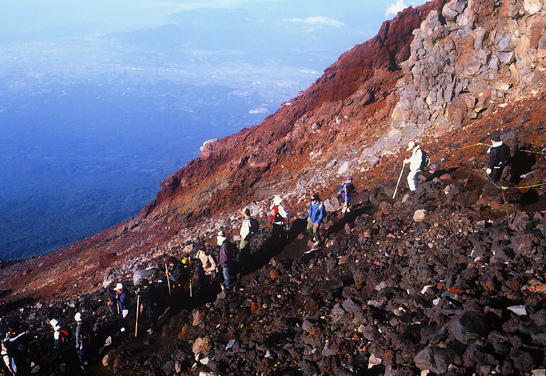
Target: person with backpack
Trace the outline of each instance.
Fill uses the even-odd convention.
[[[128,316],[129,312],[128,308],[129,304],[129,298],[123,286],[124,285],[118,282],[114,289],[116,292],[115,297],[107,303],[110,306],[116,306],[116,313],[118,317],[121,332],[125,331],[128,325]]]
[[[219,264],[222,268],[224,280],[223,285],[223,289],[228,290],[232,290],[231,277],[231,269],[233,262],[233,248],[235,248],[234,244],[229,241],[226,235],[223,231],[220,231],[217,236],[217,242],[220,246],[219,255]]]
[[[81,369],[84,370],[88,364],[87,355],[91,342],[91,328],[88,322],[83,320],[81,312],[77,312],[74,317],[77,324],[75,337],[76,343],[75,347],[78,351],[78,357],[80,364]]]
[[[209,248],[202,244],[199,244],[197,253],[197,257],[199,261],[198,268],[198,280],[200,288],[204,293],[210,292],[211,288],[211,282],[214,277],[217,270],[216,262],[210,252]]]
[[[500,131],[497,130],[491,133],[492,146],[488,149],[487,154],[489,154],[489,161],[486,170],[486,172],[492,182],[496,182],[500,180],[502,176],[504,168],[509,164],[510,156],[510,148],[508,145],[504,144],[500,137]]]
[[[179,295],[183,290],[183,286],[185,273],[184,266],[181,261],[179,261],[176,257],[172,256],[167,259],[167,271],[166,271],[169,282],[173,290],[173,292]]]
[[[282,239],[284,231],[284,227],[287,222],[288,214],[282,205],[282,199],[279,195],[275,195],[272,200],[273,202],[268,213],[268,218],[272,225],[272,238],[277,239]]]
[[[10,328],[7,333],[5,339],[1,341],[0,352],[8,371],[13,375],[24,375],[28,374],[28,365],[26,360],[28,348],[27,350],[28,341],[26,337],[26,332],[23,332],[18,335],[15,335],[15,329]]]
[[[252,238],[257,232],[259,228],[259,222],[255,218],[251,217],[250,208],[245,208],[242,213],[243,215],[243,220],[240,232],[240,241],[238,249],[239,253],[238,259],[245,260],[250,256],[251,250],[250,243]]]
[[[423,151],[419,145],[412,141],[409,141],[407,151],[412,151],[410,158],[404,160],[404,165],[408,163],[410,164],[409,169],[410,170],[407,179],[408,184],[410,191],[414,191],[417,189],[419,180],[419,172],[426,166],[428,166],[429,162],[428,155]]]
[[[313,235],[313,241],[315,245],[320,245],[322,242],[319,231],[319,227],[325,217],[325,209],[324,205],[321,201],[318,194],[312,194],[308,212],[307,227],[307,231]]]
[[[350,212],[351,200],[352,193],[354,193],[355,189],[354,185],[352,183],[352,176],[348,176],[346,180],[342,183],[339,189],[339,191],[341,194],[344,200],[344,204],[342,210],[343,213],[348,213]]]
[[[156,303],[157,293],[153,285],[150,284],[148,279],[141,279],[137,291],[138,298],[140,306],[138,307],[139,313],[144,314],[146,318],[146,322],[148,325],[147,333],[151,335],[155,332],[157,317],[156,313],[156,309],[157,301]]]

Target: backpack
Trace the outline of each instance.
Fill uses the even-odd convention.
[[[422,159],[420,167],[421,171],[422,170],[430,165],[430,158],[428,154],[423,150],[421,148],[422,155]]]
[[[254,236],[257,232],[259,229],[259,221],[254,218],[248,218],[250,219],[250,223],[249,230],[251,236]]]
[[[279,222],[280,222],[284,219],[280,216],[278,206],[276,205],[274,205],[271,210],[267,213],[269,221],[272,223]]]
[[[72,338],[72,332],[69,326],[68,326],[63,323],[61,323],[60,326],[61,327],[59,336],[59,340],[61,344],[66,345]]]
[[[91,344],[92,334],[91,328],[89,324],[85,321],[84,320],[81,324],[80,331],[79,335],[80,333],[81,342],[84,347],[86,347]]]

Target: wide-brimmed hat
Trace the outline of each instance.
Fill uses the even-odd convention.
[[[408,144],[407,151],[411,150],[415,145],[416,145],[414,141],[410,141]]]
[[[280,196],[276,195],[273,198],[273,204],[277,205],[281,204],[282,200],[282,198]]]
[[[116,287],[115,285],[115,290],[121,290],[123,289],[123,285],[121,283],[117,283]]]
[[[80,312],[77,312],[74,317],[75,321],[82,321],[82,316]]]

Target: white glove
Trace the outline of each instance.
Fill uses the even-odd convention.
[[[488,169],[487,167],[486,172],[488,175],[491,174],[492,171],[489,167]]]
[[[404,159],[403,164],[405,164],[409,163],[409,160],[408,159]]]

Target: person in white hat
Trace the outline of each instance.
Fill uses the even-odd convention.
[[[54,331],[54,348],[57,349],[59,348],[60,342],[61,326],[59,322],[54,318],[49,322],[52,327]]]
[[[78,351],[78,355],[80,366],[82,370],[88,365],[87,358],[87,351],[90,346],[91,338],[91,328],[87,322],[83,321],[81,312],[77,312],[74,317],[77,324],[75,337],[76,343],[76,348]]]
[[[272,225],[272,233],[271,237],[275,239],[281,239],[284,232],[284,226],[287,222],[288,214],[282,205],[282,199],[279,195],[275,195],[272,200],[272,204],[268,213],[268,218]]]
[[[127,307],[128,303],[128,299],[122,283],[117,283],[114,289],[116,292],[115,298],[107,303],[111,305],[115,304],[120,326],[120,331],[123,332],[125,331],[128,324],[128,315],[129,311]]]
[[[418,186],[419,178],[418,174],[421,170],[421,167],[423,159],[423,152],[418,144],[412,141],[409,141],[407,151],[412,151],[410,158],[404,160],[404,165],[408,163],[410,164],[409,168],[410,170],[407,178],[408,186],[411,191],[415,191]]]

